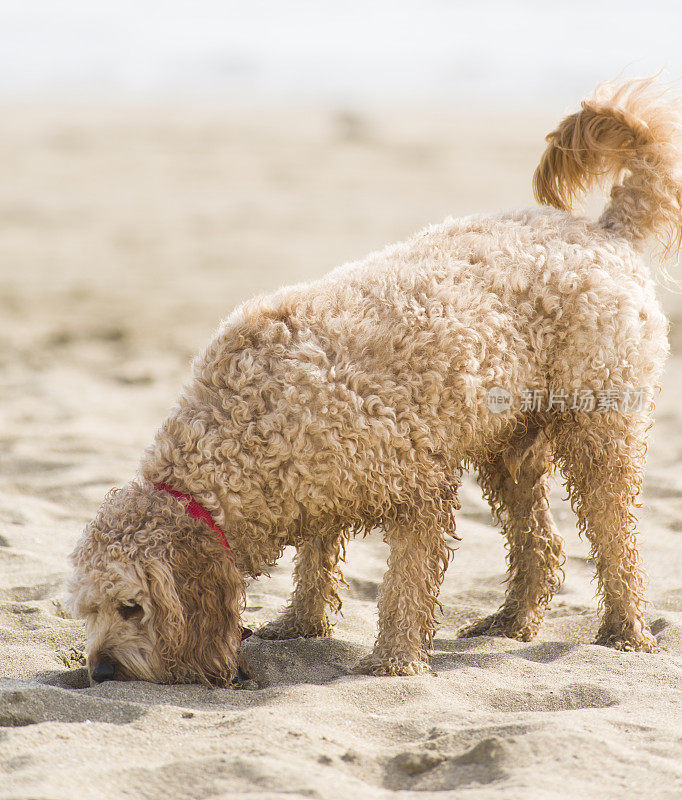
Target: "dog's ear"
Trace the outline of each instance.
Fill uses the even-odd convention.
[[[180,644],[185,623],[185,612],[179,595],[177,591],[175,575],[170,563],[162,556],[158,556],[146,566],[145,572],[148,582],[150,599],[153,609],[153,625],[158,641],[157,645],[165,662],[172,664],[174,660],[174,655]]]
[[[241,641],[240,614],[244,604],[245,586],[242,577],[223,547],[212,533],[199,528],[200,524],[188,535],[174,535],[168,543],[163,558],[150,562],[147,570],[151,600],[155,610],[154,626],[159,640],[158,646],[173,679],[181,682],[198,681],[206,684],[223,686],[229,684],[237,671],[237,656]]]

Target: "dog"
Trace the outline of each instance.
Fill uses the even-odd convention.
[[[652,80],[603,85],[552,133],[533,180],[539,207],[496,215],[450,219],[311,283],[293,286],[244,303],[227,318],[193,366],[192,378],[142,458],[137,478],[110,492],[71,555],[70,609],[85,620],[91,681],[135,679],[229,685],[238,669],[246,579],[263,574],[291,544],[296,548],[293,592],[284,613],[258,631],[263,638],[320,637],[330,634],[329,612],[341,610],[339,566],[348,537],[380,529],[391,550],[378,601],[378,634],[372,651],[356,666],[359,672],[377,675],[411,675],[425,672],[440,609],[437,595],[454,547],[458,488],[463,470],[473,468],[508,541],[508,583],[502,608],[461,631],[461,636],[498,635],[526,641],[533,637],[562,578],[562,542],[548,508],[549,480],[555,466],[565,482],[580,530],[590,541],[603,611],[596,642],[622,650],[653,652],[657,646],[643,619],[645,576],[638,551],[635,516],[655,395],[667,352],[667,322],[655,297],[653,277],[641,254],[645,241],[656,238],[671,252],[679,249],[682,224],[678,112]],[[570,213],[574,197],[605,178],[613,184],[607,204],[597,223]]]

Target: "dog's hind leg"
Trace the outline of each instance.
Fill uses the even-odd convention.
[[[314,536],[298,547],[295,558],[294,579],[295,587],[287,607],[277,619],[261,627],[257,632],[258,637],[269,639],[288,639],[300,637],[323,637],[330,635],[331,627],[326,608],[330,608],[336,613],[340,612],[342,605],[338,592],[339,585],[344,581],[338,565],[343,551],[344,537],[340,534]]]
[[[647,414],[625,414],[610,410],[604,413],[582,413],[573,420],[558,424],[555,436],[562,472],[566,478],[572,505],[578,516],[580,531],[585,533],[591,544],[591,552],[595,562],[599,588],[602,598],[603,614],[596,642],[622,650],[656,651],[656,643],[643,620],[645,577],[637,546],[636,519],[633,512],[641,486],[646,450],[646,435],[650,422]]]
[[[562,566],[564,561],[562,542],[550,513],[548,501],[549,487],[549,475],[552,465],[551,447],[545,435],[537,429],[531,429],[524,437],[518,440],[506,451],[479,467],[479,481],[495,515],[501,523],[508,545],[508,574],[505,601],[498,611],[465,627],[459,632],[459,636],[497,635],[527,641],[536,634],[547,607],[563,578]]]

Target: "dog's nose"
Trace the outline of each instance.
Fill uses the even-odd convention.
[[[100,683],[107,681],[115,680],[116,664],[113,660],[105,658],[96,662],[91,672],[91,678],[93,682]]]

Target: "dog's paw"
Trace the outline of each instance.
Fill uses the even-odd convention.
[[[536,634],[540,624],[534,621],[522,620],[498,612],[483,618],[479,619],[457,631],[458,638],[467,638],[486,635],[504,637],[524,641],[530,641]]]
[[[332,627],[327,617],[314,623],[297,618],[292,615],[285,613],[277,619],[260,627],[255,633],[262,639],[277,640],[284,640],[302,637],[307,638],[323,638],[331,635]]]
[[[423,674],[428,672],[428,664],[425,658],[420,655],[414,658],[405,657],[385,656],[372,652],[357,663],[353,669],[353,673],[380,676],[407,676]]]
[[[657,653],[659,650],[655,638],[646,628],[636,633],[621,630],[605,631],[600,631],[595,643],[604,646],[626,652],[636,652]]]

